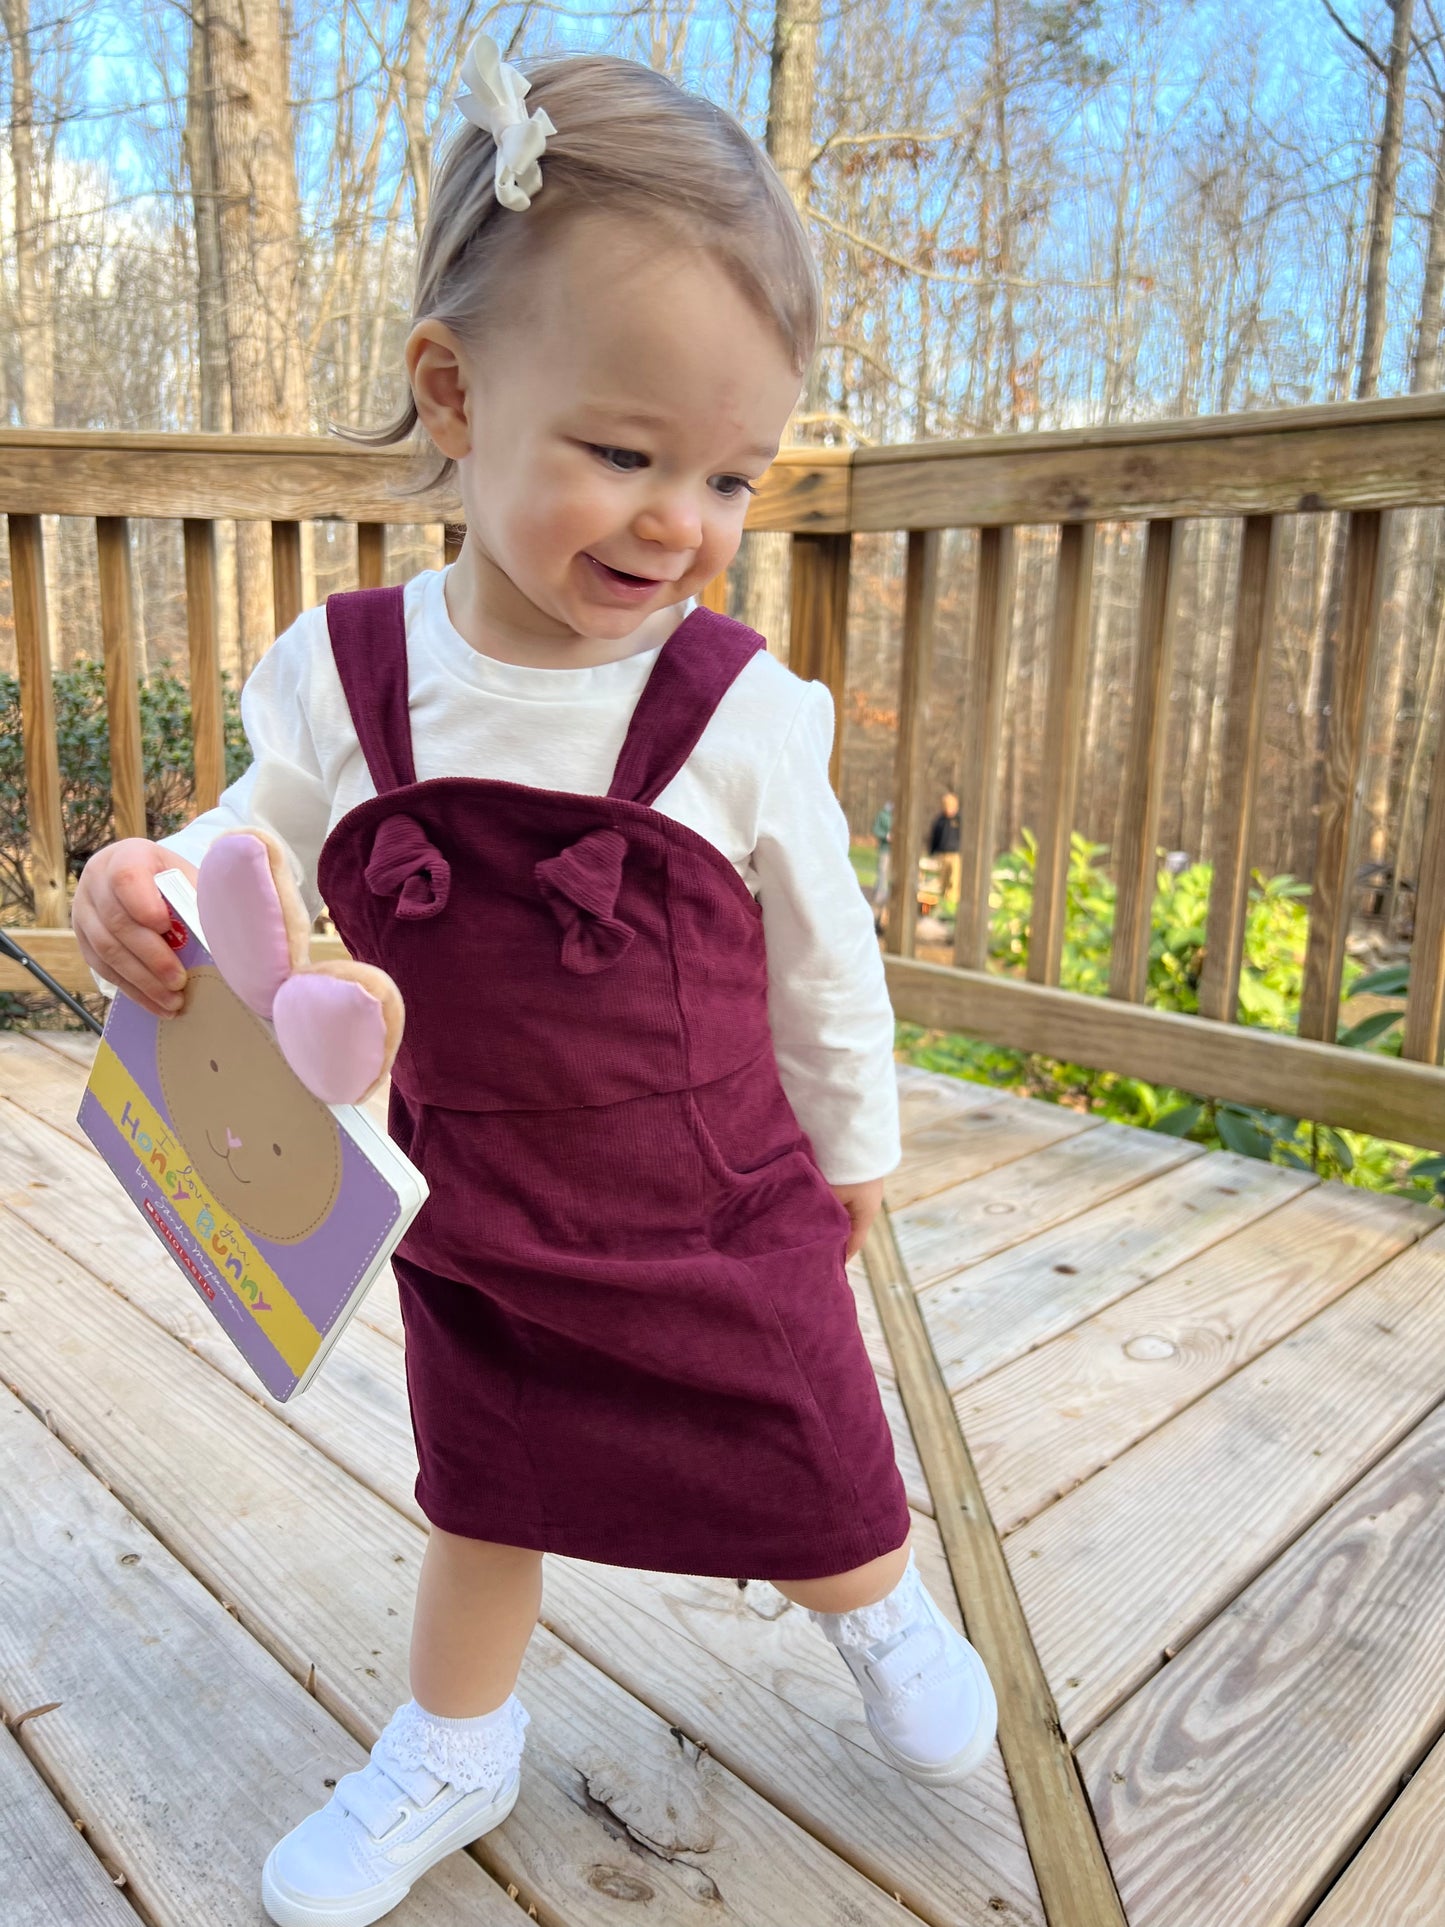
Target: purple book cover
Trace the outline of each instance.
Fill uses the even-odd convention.
[[[347,1318],[400,1239],[426,1196],[425,1180],[361,1109],[328,1106],[305,1089],[284,1059],[271,1031],[225,984],[197,933],[193,894],[178,873],[165,873],[162,888],[191,929],[178,954],[188,973],[182,1012],[160,1020],[120,993],[114,999],[79,1113],[79,1122],[181,1272],[274,1398],[285,1401],[308,1383]]]

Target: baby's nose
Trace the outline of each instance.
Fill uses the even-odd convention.
[[[237,1148],[242,1148],[242,1140],[231,1132],[230,1128],[226,1125],[226,1146],[227,1152]]]

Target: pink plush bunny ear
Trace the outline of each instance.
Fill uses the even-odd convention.
[[[401,1039],[404,1017],[401,995],[384,971],[350,961],[312,966],[309,961],[309,921],[280,845],[262,831],[225,832],[208,849],[197,874],[198,909],[208,948],[225,982],[253,1011],[274,1023],[278,1045],[303,1085],[328,1104],[357,1104],[374,1091],[389,1071]]]
[[[305,967],[309,953],[309,923],[290,876],[283,852],[273,839],[254,831],[224,833],[211,844],[199,867],[196,886],[199,914],[209,951],[227,983],[256,1014],[271,1020],[276,993],[297,969]]]

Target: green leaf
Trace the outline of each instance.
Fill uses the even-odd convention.
[[[1307,1171],[1312,1169],[1310,1161],[1296,1145],[1283,1143],[1275,1146],[1281,1159],[1292,1168]]]
[[[1225,1147],[1239,1155],[1263,1161],[1269,1161],[1274,1141],[1257,1123],[1253,1114],[1234,1107],[1220,1107],[1216,1112],[1215,1123],[1218,1134]]]
[[[1355,1161],[1350,1146],[1340,1132],[1329,1127],[1320,1127],[1320,1137],[1326,1143],[1345,1172],[1353,1171]]]
[[[1348,994],[1352,997],[1361,994],[1392,995],[1403,995],[1408,991],[1410,970],[1408,961],[1388,966],[1362,976],[1354,982]]]
[[[1434,1154],[1416,1161],[1408,1167],[1407,1175],[1411,1178],[1445,1178],[1445,1155]]]
[[[1404,1014],[1402,1010],[1384,1010],[1372,1013],[1338,1035],[1336,1041],[1342,1046],[1353,1048],[1363,1047],[1401,1022]]]
[[[1203,1105],[1197,1102],[1179,1106],[1156,1117],[1150,1127],[1154,1131],[1182,1138],[1197,1125],[1203,1114]]]

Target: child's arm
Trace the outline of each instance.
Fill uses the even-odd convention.
[[[230,829],[259,828],[269,831],[282,845],[295,880],[313,917],[320,908],[315,869],[330,824],[331,793],[312,728],[317,701],[333,708],[328,681],[335,684],[323,609],[307,610],[261,658],[242,689],[241,712],[252,760],[236,781],[225,790],[216,806],[159,842],[158,846],[196,866],[217,836]]]
[[[827,780],[834,721],[831,698],[822,684],[809,685],[762,796],[753,858],[768,954],[770,1020],[783,1087],[817,1154],[822,1171],[854,1218],[856,1243],[879,1206],[882,1178],[900,1158],[893,1019],[871,916],[850,861],[848,824]]]
[[[171,915],[153,880],[166,867],[180,867],[192,876],[210,843],[224,830],[248,827],[268,828],[280,841],[310,910],[317,908],[314,868],[329,823],[330,799],[310,726],[313,677],[325,671],[317,666],[317,641],[325,642],[324,611],[305,613],[262,659],[242,692],[242,716],[254,760],[213,809],[158,844],[134,837],[105,847],[87,862],[72,905],[72,922],[82,957],[107,994],[117,985],[157,1016],[178,1010],[184,973],[163,940]]]

